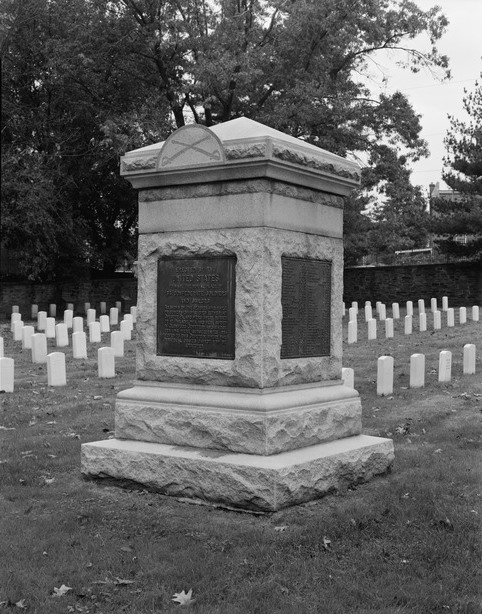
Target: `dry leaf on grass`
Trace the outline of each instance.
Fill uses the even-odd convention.
[[[282,525],[284,526],[276,526],[275,525],[274,530],[278,532],[283,532],[289,527],[286,525]]]
[[[192,589],[190,589],[187,594],[186,592],[185,594],[184,590],[179,593],[174,593],[172,601],[176,602],[183,606],[187,606],[192,604],[196,600],[192,599]]]
[[[326,537],[323,537],[323,546],[325,550],[329,550],[331,545],[331,540]]]
[[[27,607],[25,602],[26,600],[24,599],[22,599],[15,603],[15,606],[19,608],[24,609]]]
[[[54,587],[54,592],[52,596],[56,597],[60,597],[65,595],[68,591],[72,590],[72,588],[67,586],[64,583],[60,588]]]

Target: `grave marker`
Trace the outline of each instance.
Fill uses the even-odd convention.
[[[117,308],[118,312],[118,314],[121,314],[122,310],[122,302],[120,301],[116,301],[115,306]]]
[[[100,312],[102,315],[106,314],[106,311],[107,307],[106,302],[100,302]]]
[[[46,327],[47,313],[46,311],[39,311],[37,315],[37,331],[41,332],[45,331]]]
[[[419,315],[425,313],[425,303],[424,299],[419,299],[418,302],[418,309]]]
[[[22,320],[17,320],[13,322],[13,340],[17,342],[18,341],[22,341],[23,335],[23,330],[24,324]]]
[[[88,311],[91,307],[91,306],[90,302],[85,302],[84,305],[84,312],[86,316],[88,312]]]
[[[57,308],[56,304],[50,304],[49,307],[49,315],[50,317],[55,319],[56,317],[56,312]]]
[[[13,305],[12,308],[12,313],[19,313],[19,306],[17,305]]]
[[[365,305],[365,309],[364,307],[365,313],[365,321],[367,322],[373,318],[372,309],[371,305]]]
[[[443,311],[447,311],[448,307],[448,298],[447,296],[443,296],[442,299],[442,309]]]
[[[392,303],[392,317],[394,320],[400,318],[400,312],[399,303],[395,302],[396,303]]]
[[[101,333],[100,322],[99,322],[94,321],[90,322],[88,326],[89,332],[89,342],[92,343],[100,343],[101,341]]]
[[[101,315],[99,319],[101,333],[106,333],[110,332],[110,325],[109,316],[105,315]]]
[[[354,370],[351,368],[342,368],[342,380],[344,385],[350,388],[354,388]]]
[[[73,318],[73,327],[72,329],[73,333],[79,332],[83,332],[84,328],[84,322],[83,317],[79,316],[77,316]]]
[[[59,347],[65,347],[69,345],[68,328],[66,323],[60,323],[55,326],[55,330],[56,346]]]
[[[472,320],[475,321],[479,321],[480,313],[479,306],[473,306],[472,309]]]
[[[67,303],[66,310],[68,310],[74,312],[74,304],[72,303]]]
[[[111,378],[115,377],[115,358],[113,349],[109,347],[104,347],[98,349],[98,378]]]
[[[13,312],[11,315],[11,322],[10,329],[12,333],[14,332],[15,322],[21,321],[23,319],[22,318],[21,314],[17,312]]]
[[[431,298],[431,309],[432,313],[438,311],[437,304],[437,299],[435,298]]]
[[[137,312],[137,306],[131,306],[130,310],[130,314],[131,314],[133,319],[133,323],[136,324]]]
[[[124,357],[124,339],[122,331],[112,331],[111,334],[111,347],[113,350],[115,357]]]
[[[118,315],[119,313],[117,308],[115,307],[111,307],[113,308],[110,308],[109,316],[110,326],[117,326],[118,324]]]
[[[47,372],[48,386],[66,386],[66,369],[65,354],[62,352],[54,352],[47,355]]]
[[[0,358],[3,357],[4,357],[4,341],[3,337],[0,336]]]
[[[350,307],[348,311],[349,311],[349,321],[356,321],[357,319],[357,309],[354,307]]]
[[[66,326],[69,330],[73,328],[73,317],[74,313],[72,309],[66,309],[64,312],[64,322]]]
[[[350,321],[348,324],[348,344],[356,343],[357,341],[357,321]]]
[[[476,348],[475,344],[465,344],[463,351],[463,373],[470,375],[476,373]]]
[[[23,327],[22,334],[22,349],[30,349],[31,351],[32,345],[32,337],[34,333],[35,335],[35,330],[34,326],[28,325]]]
[[[83,359],[87,358],[87,354],[86,335],[84,331],[80,331],[72,333],[72,341],[73,359]]]
[[[413,302],[411,301],[407,301],[406,304],[406,315],[411,316],[413,316]]]
[[[5,357],[0,357],[0,391],[3,391],[7,393],[11,393],[14,392],[14,359]]]
[[[91,308],[87,310],[87,327],[91,322],[95,322],[96,320],[96,310]]]
[[[421,312],[423,313],[419,313],[419,331],[421,332],[425,332],[427,329],[427,316],[425,312]]]
[[[47,317],[46,320],[46,325],[45,332],[47,339],[52,338],[53,340],[56,336],[56,331],[55,327],[56,325],[55,318],[53,317]]]
[[[47,355],[47,339],[45,333],[36,333],[31,337],[32,347],[32,363],[45,363]]]
[[[36,304],[32,304],[31,307],[31,319],[33,320],[37,319],[38,313],[38,305]]]
[[[393,382],[394,360],[392,356],[382,356],[378,358],[377,365],[377,395],[382,396],[393,394]]]
[[[447,326],[450,327],[454,327],[455,323],[455,319],[454,308],[449,308],[446,310],[447,320]]]
[[[132,338],[132,326],[130,322],[125,319],[121,321],[120,326],[120,330],[123,336],[124,340],[131,340]]]
[[[368,340],[375,340],[377,337],[377,323],[376,319],[372,318],[372,319],[368,321],[367,326],[368,324]]]
[[[404,331],[405,335],[407,335],[412,334],[412,327],[413,329],[412,320],[412,316],[410,315],[406,315],[404,321]]]
[[[459,310],[459,323],[461,324],[465,324],[467,320],[467,312],[466,307],[460,307]]]
[[[410,388],[424,387],[425,381],[425,354],[413,354],[410,358]]]
[[[450,382],[451,378],[452,355],[451,351],[441,351],[439,355],[439,371],[438,382]]]
[[[379,312],[379,317],[380,321],[385,321],[386,319],[386,305],[382,303],[381,302],[379,309],[378,314]]]
[[[385,337],[388,338],[393,338],[394,336],[394,323],[392,318],[387,318],[385,321]]]
[[[439,311],[434,311],[433,314],[433,326],[434,330],[438,330],[441,329],[441,312]]]

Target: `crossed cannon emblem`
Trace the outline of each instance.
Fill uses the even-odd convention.
[[[181,148],[170,156],[164,155],[161,159],[161,166],[165,166],[172,163],[176,159],[186,152],[191,150],[204,155],[211,160],[217,161],[221,161],[221,155],[219,151],[210,151],[202,147],[198,147],[205,141],[211,139],[210,135],[205,135],[192,143],[186,143],[175,139],[171,139],[170,143],[181,146]]]

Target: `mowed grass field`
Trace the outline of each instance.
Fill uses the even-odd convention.
[[[201,614],[254,614],[437,613],[482,614],[482,323],[472,322],[453,328],[404,336],[401,322],[396,323],[395,339],[368,341],[360,321],[359,343],[344,347],[344,365],[355,369],[355,385],[362,397],[364,433],[394,438],[395,462],[391,473],[336,495],[268,515],[252,515],[192,504],[139,489],[124,490],[101,482],[83,480],[80,473],[80,444],[113,436],[115,393],[130,386],[135,378],[135,340],[126,343],[126,356],[116,361],[117,378],[98,380],[96,358],[99,345],[88,346],[89,359],[74,361],[67,347],[67,387],[48,388],[46,365],[32,365],[30,351],[13,342],[8,323],[0,324],[0,334],[5,338],[5,355],[15,359],[15,393],[0,396],[0,612],[115,614],[155,614],[189,610]],[[384,353],[395,357],[395,390],[390,397],[376,397],[376,360]],[[414,353],[426,354],[426,386],[422,389],[409,389],[409,356]],[[443,349],[453,351],[453,381],[442,385],[437,382],[438,354]],[[477,375],[464,376],[462,370],[463,344],[476,343],[478,351]],[[174,595],[192,589],[192,600],[184,606],[172,600]]]

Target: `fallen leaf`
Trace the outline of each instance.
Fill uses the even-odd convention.
[[[25,609],[27,607],[25,602],[26,600],[24,599],[22,599],[15,603],[16,607],[23,609]]]
[[[186,592],[185,594],[184,589],[181,593],[174,593],[172,601],[176,602],[183,606],[187,605],[191,605],[195,600],[192,599],[192,589],[190,589],[187,594]]]
[[[278,532],[283,532],[289,527],[286,525],[282,525],[284,526],[276,526],[275,525],[274,530]]]
[[[132,580],[124,579],[117,577],[116,577],[113,583],[116,585],[129,585],[134,583],[134,581]]]
[[[52,478],[44,477],[44,482],[47,486],[48,485],[54,482],[55,480],[55,478]]]
[[[324,536],[323,539],[323,546],[325,550],[329,550],[329,549],[331,545],[331,540]]]
[[[29,423],[29,426],[33,426],[33,425],[37,424],[37,422],[36,418],[32,418]]]
[[[102,396],[96,395],[98,396],[94,396],[93,399],[94,400],[99,400],[103,398]]]
[[[442,453],[442,449],[436,449],[434,452],[434,454],[438,454]]]
[[[129,546],[124,546],[120,548],[121,551],[126,552],[133,552],[133,549]]]
[[[6,427],[2,425],[0,425],[0,430],[15,430],[15,428],[13,427]]]
[[[68,591],[72,590],[72,588],[67,586],[64,583],[60,588],[54,587],[54,592],[52,596],[56,597],[60,597],[65,595]]]

